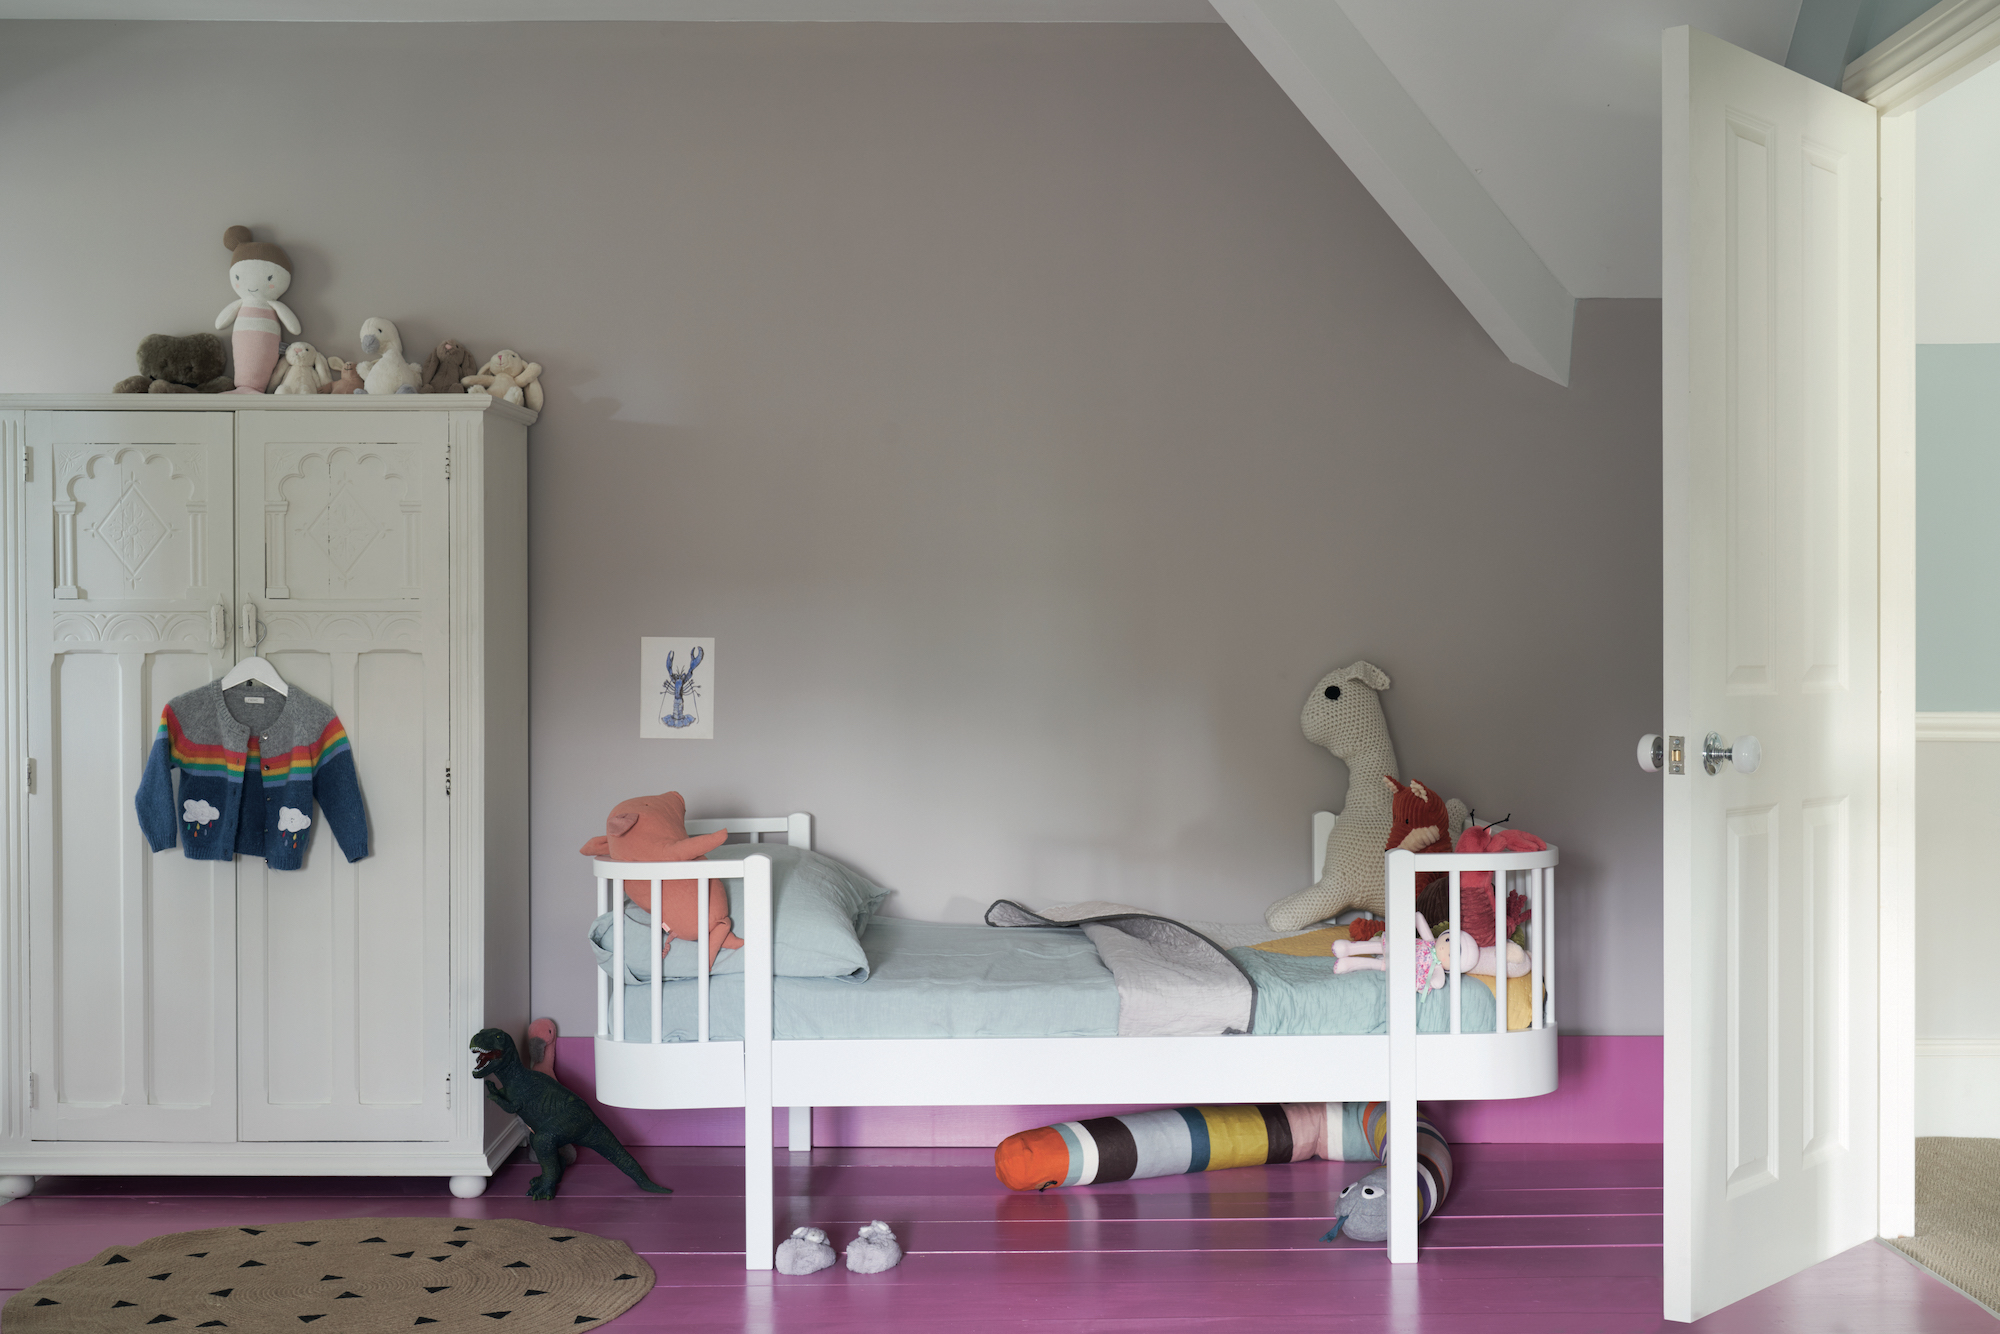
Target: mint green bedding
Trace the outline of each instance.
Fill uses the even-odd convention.
[[[1081,930],[940,924],[877,916],[860,936],[868,963],[867,977],[779,977],[774,986],[774,1032],[778,1039],[823,1039],[1116,1036],[1120,1001],[1114,980]],[[1385,1034],[1387,974],[1373,970],[1336,976],[1332,959],[1304,958],[1241,948],[1228,951],[1258,986],[1255,1034]],[[739,970],[711,978],[711,1038],[737,1040],[742,1032],[742,978]],[[676,978],[662,984],[662,1019],[666,1041],[695,1039],[695,982]],[[1462,1031],[1491,1032],[1495,999],[1485,986],[1474,983],[1462,987]],[[626,1040],[651,1040],[650,987],[625,985]],[[1419,1032],[1449,1031],[1448,991],[1419,997]]]

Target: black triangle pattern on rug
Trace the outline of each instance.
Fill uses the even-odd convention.
[[[547,1233],[520,1219],[490,1219],[474,1226],[434,1216],[417,1218],[366,1218],[216,1228],[156,1236],[100,1255],[16,1294],[6,1303],[5,1334],[45,1334],[97,1327],[80,1311],[131,1311],[107,1329],[178,1325],[235,1334],[235,1329],[347,1328],[333,1311],[298,1310],[302,1302],[365,1301],[364,1307],[340,1308],[365,1331],[410,1327],[456,1329],[502,1325],[521,1334],[542,1334],[606,1324],[653,1290],[653,1272],[625,1243],[586,1233]],[[410,1283],[411,1271],[386,1264],[392,1258],[452,1262],[452,1283]],[[334,1270],[312,1260],[321,1244],[404,1244],[403,1253],[349,1251]],[[554,1287],[521,1287],[524,1270]],[[217,1319],[214,1308],[226,1304],[232,1315]]]

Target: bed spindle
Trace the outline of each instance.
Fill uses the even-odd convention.
[[[1542,1007],[1541,1003],[1543,979],[1543,911],[1546,868],[1538,868],[1532,874],[1529,941],[1531,949],[1530,989],[1531,1005],[1530,1030],[1543,1028]]]
[[[611,1034],[608,1026],[609,1008],[613,978],[601,967],[598,971],[596,1036],[607,1037]],[[596,915],[600,917],[610,910],[608,892],[609,883],[603,876],[596,876]],[[622,987],[622,959],[614,966],[619,972],[616,983]]]
[[[1492,876],[1496,946],[1494,985],[1495,999],[1494,1034],[1504,1036],[1508,1031],[1508,1003],[1511,980],[1507,964],[1506,949],[1508,940],[1506,907],[1509,872],[1495,869]]]
[[[1547,1025],[1553,1027],[1556,1023],[1555,994],[1553,967],[1556,947],[1554,917],[1556,893],[1555,867],[1546,868],[1546,911],[1548,919],[1545,929],[1544,946],[1547,956],[1545,963],[1544,984],[1548,990],[1542,1000]]]
[[[620,992],[617,1003],[613,1008],[612,1029],[615,1040],[624,1041],[626,1004],[622,989],[625,969],[625,955],[624,944],[626,920],[626,906],[621,894],[615,901],[613,925],[613,965],[620,981]]]
[[[699,971],[698,992],[697,1041],[703,1043],[710,1041],[710,974],[708,959],[710,926],[708,906],[709,880],[705,877],[697,880],[697,898],[698,943],[696,965]]]
[[[1466,966],[1462,942],[1469,937],[1460,927],[1461,873],[1455,869],[1449,872],[1448,919],[1456,935],[1452,967],[1449,971],[1450,1003],[1449,1032],[1455,1036],[1461,1034],[1460,989],[1460,977]]]
[[[662,1027],[662,996],[663,948],[666,943],[662,933],[661,910],[662,881],[653,878],[651,885],[650,931],[649,935],[651,964],[650,997],[651,1019],[651,1043],[658,1044],[663,1040]]]

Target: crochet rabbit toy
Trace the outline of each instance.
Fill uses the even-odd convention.
[[[224,243],[233,256],[228,278],[238,297],[217,315],[214,328],[232,327],[235,388],[227,392],[242,394],[263,394],[279,358],[279,320],[290,334],[298,335],[302,328],[294,312],[279,298],[288,290],[292,277],[290,260],[283,248],[271,243],[254,241],[249,227],[232,226],[225,232]]]
[[[698,860],[727,840],[727,830],[690,838],[685,829],[685,801],[677,791],[633,798],[616,805],[606,821],[606,833],[588,840],[579,851],[584,855],[615,861],[650,862]],[[667,949],[675,937],[694,943],[699,937],[701,909],[695,880],[664,881],[661,886],[661,924],[668,931]],[[744,942],[733,933],[725,887],[720,881],[711,880],[706,911],[709,925],[709,968],[722,948],[741,948]],[[652,897],[650,880],[624,880],[625,893],[642,911],[651,912]]]
[[[1350,772],[1347,802],[1328,838],[1323,874],[1318,883],[1275,903],[1264,916],[1272,930],[1297,930],[1351,908],[1384,912],[1383,854],[1392,824],[1392,797],[1399,768],[1377,692],[1390,688],[1390,678],[1379,668],[1363,660],[1328,674],[1313,688],[1300,717],[1305,736],[1344,762]],[[1465,803],[1453,799],[1445,803],[1453,843],[1469,814]]]
[[[278,381],[271,392],[279,395],[318,394],[335,378],[328,361],[310,343],[299,341],[291,344],[273,373]]]

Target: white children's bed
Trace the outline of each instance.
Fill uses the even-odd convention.
[[[599,915],[612,914],[615,958],[625,958],[621,880],[651,880],[657,906],[660,881],[698,879],[704,902],[710,880],[742,878],[742,908],[734,927],[742,941],[742,1040],[711,1040],[710,977],[697,975],[694,1041],[664,1041],[663,992],[659,949],[644,951],[653,961],[637,1023],[630,1022],[620,980],[599,968],[596,1093],[608,1105],[648,1109],[743,1107],[745,1119],[745,1267],[771,1269],[774,1255],[773,1108],[790,1107],[790,1149],[810,1149],[810,1109],[816,1106],[1255,1103],[1386,1100],[1390,1105],[1391,1182],[1414,1182],[1417,1100],[1476,1100],[1527,1097],[1554,1091],[1558,1080],[1553,980],[1555,847],[1536,853],[1426,855],[1421,870],[1450,872],[1450,920],[1458,921],[1463,873],[1494,871],[1495,921],[1507,920],[1502,896],[1512,888],[1529,895],[1530,997],[1540,997],[1527,1027],[1509,1030],[1504,980],[1494,1005],[1493,1031],[1461,1032],[1460,976],[1449,976],[1449,1032],[1417,1032],[1415,884],[1420,858],[1404,851],[1386,853],[1388,980],[1386,1034],[1261,1036],[774,1039],[771,860],[750,844],[730,844],[738,860],[666,863],[593,862]],[[690,834],[728,830],[810,847],[810,816],[687,821]],[[1416,1192],[1393,1189],[1388,1257],[1393,1263],[1417,1260]],[[1314,817],[1315,878],[1334,816],[1321,812]],[[696,957],[707,958],[708,930],[704,920]],[[647,939],[661,938],[656,907]]]

